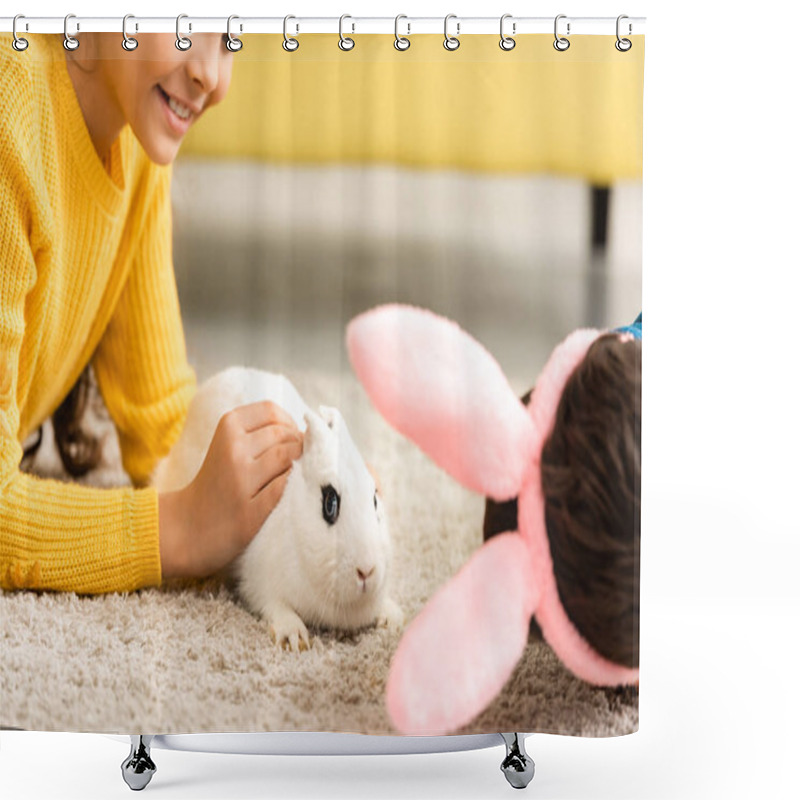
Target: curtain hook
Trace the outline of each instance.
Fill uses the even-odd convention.
[[[568,15],[560,14],[556,16],[554,26],[554,34],[555,38],[554,45],[555,49],[561,52],[565,51],[569,48],[570,44],[569,40],[567,38],[559,36],[558,29],[558,23],[560,19],[566,19]],[[570,33],[570,23],[567,21],[567,32],[566,30],[567,37]]]
[[[283,48],[288,52],[295,52],[299,47],[299,40],[288,36],[287,29],[287,24],[289,19],[296,19],[296,17],[292,15],[288,15],[284,17],[283,32],[284,40],[282,44]]]
[[[182,36],[180,29],[180,25],[181,19],[188,18],[188,14],[179,14],[176,19],[176,38],[175,45],[178,50],[182,51],[186,51],[190,49],[192,45],[191,40],[187,37]],[[189,25],[189,31],[191,34],[191,22]]]
[[[65,50],[72,51],[77,50],[79,46],[79,42],[77,38],[70,36],[68,32],[68,25],[69,19],[76,18],[76,14],[66,14],[64,21],[64,37],[63,46]],[[76,22],[76,32],[79,31],[79,24]]]
[[[616,49],[621,52],[628,52],[632,47],[632,43],[630,39],[620,37],[620,23],[622,19],[629,19],[628,15],[621,15],[617,18],[616,25],[616,38],[617,40],[615,44]],[[631,26],[629,22],[629,35],[631,32]]]
[[[399,21],[401,18],[408,19],[406,15],[402,14],[395,17],[395,38],[394,47],[399,51],[404,51],[409,49],[411,45],[410,39],[399,36]],[[408,33],[410,36],[410,23],[407,23]]]
[[[13,18],[12,29],[13,36],[12,47],[18,52],[22,52],[26,50],[29,44],[28,40],[17,35],[17,21],[20,19],[25,19],[24,15],[18,14]]]
[[[231,30],[231,21],[240,18],[236,15],[232,15],[228,17],[227,30],[227,37],[226,46],[229,51],[234,53],[240,51],[243,47],[243,42],[238,38],[232,35]],[[240,30],[241,32],[241,25]]]
[[[129,52],[135,50],[139,44],[137,39],[127,35],[127,19],[135,19],[134,15],[130,14],[126,14],[123,18],[122,25],[122,33],[123,37],[121,45],[123,49]],[[135,24],[135,30],[138,31],[138,24]]]
[[[457,18],[457,14],[449,14],[445,17],[444,24],[444,39],[443,46],[449,51],[456,51],[460,45],[460,41],[457,37],[460,30],[460,23],[457,22],[456,32],[456,36],[452,37],[448,35],[448,23],[451,18]]]
[[[504,35],[504,21],[508,18],[512,18],[512,14],[503,14],[500,20],[500,40],[499,45],[502,50],[507,51],[514,49],[516,42],[512,37]],[[512,33],[516,33],[516,28],[515,23],[512,23]]]
[[[343,36],[343,22],[345,18],[353,20],[349,14],[343,14],[339,20],[339,48],[344,51],[349,51],[353,49],[355,45],[355,42],[353,38]],[[352,25],[353,33],[355,28],[355,27],[353,22]]]

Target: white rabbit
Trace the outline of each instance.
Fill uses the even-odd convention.
[[[231,367],[202,382],[192,400],[182,433],[166,458],[157,465],[151,482],[161,493],[181,489],[192,481],[202,465],[221,416],[235,407],[267,399],[285,409],[304,433],[303,453],[291,468],[282,497],[250,544],[231,566],[238,583],[238,591],[247,608],[268,620],[276,643],[296,650],[310,647],[307,624],[350,630],[375,623],[399,628],[404,618],[400,609],[386,594],[387,574],[391,556],[391,545],[382,502],[373,478],[353,442],[343,419],[335,408],[320,406],[318,414],[308,408],[290,381],[283,376],[251,368]]]

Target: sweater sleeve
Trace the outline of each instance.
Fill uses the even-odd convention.
[[[25,176],[8,158],[0,171],[0,589],[22,588],[59,590],[93,594],[111,591],[128,591],[162,582],[158,530],[158,498],[155,488],[130,488],[100,489],[24,474],[18,469],[23,454],[19,436],[18,378],[21,348],[25,332],[26,298],[37,279],[37,266],[31,243],[31,199],[25,188]]]
[[[153,187],[147,206],[147,214],[141,240],[119,302],[93,358],[93,364],[101,392],[118,432],[123,465],[135,486],[146,485],[158,460],[167,454],[181,432],[191,400],[196,390],[196,374],[188,363],[172,258],[171,167],[152,167]]]

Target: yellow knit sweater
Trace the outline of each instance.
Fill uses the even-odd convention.
[[[170,189],[171,169],[152,163],[127,125],[113,146],[107,170],[95,150],[68,73],[60,36],[30,36],[31,46],[26,54],[13,51],[7,33],[0,35],[0,391],[0,588],[62,589],[85,593],[132,590],[161,582],[157,491],[144,485],[156,463],[178,438],[197,379],[187,359],[172,261]],[[23,441],[58,407],[90,360],[119,435],[123,464],[136,488],[99,489],[20,473]]]

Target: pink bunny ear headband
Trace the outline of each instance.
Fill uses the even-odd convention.
[[[640,672],[605,659],[582,637],[568,617],[559,598],[547,536],[540,470],[541,449],[552,431],[558,404],[567,380],[602,330],[578,329],[556,347],[540,375],[527,409],[515,395],[497,362],[485,348],[453,323],[428,311],[408,306],[386,305],[357,316],[347,327],[347,345],[353,368],[377,409],[399,432],[413,441],[441,467],[466,487],[500,501],[518,497],[518,531],[499,534],[486,542],[448,583],[441,587],[407,628],[393,657],[387,687],[387,709],[399,732],[410,735],[441,735],[467,724],[495,698],[512,673],[527,644],[530,618],[534,616],[545,638],[566,667],[578,677],[595,685],[636,684]]]

